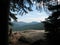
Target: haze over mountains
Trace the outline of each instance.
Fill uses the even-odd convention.
[[[20,21],[21,22],[12,22],[13,24],[13,30],[17,31],[24,30],[34,29],[35,30],[43,30],[44,28],[44,24],[40,22],[34,22],[36,21],[28,23]]]

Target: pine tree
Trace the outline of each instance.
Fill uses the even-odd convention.
[[[53,12],[51,16],[48,17],[44,23],[45,25],[45,30],[49,32],[45,35],[47,35],[46,38],[46,39],[48,43],[48,45],[55,45],[56,43],[56,45],[60,44],[59,42],[60,38],[60,7],[57,7],[60,6],[60,3],[58,6],[58,2],[57,1],[57,5],[53,6],[54,5],[49,5],[49,8],[48,9]],[[58,43],[57,44],[57,42],[58,42]]]
[[[17,21],[17,17],[16,16],[17,14],[15,14],[11,12],[19,12],[20,11],[20,15],[23,15],[24,13],[28,13],[28,11],[32,11],[31,7],[32,3],[31,0],[27,0],[24,2],[24,0],[11,0],[9,5],[10,7],[9,7],[9,17],[8,17],[8,25],[13,26],[13,24],[11,23],[11,17],[14,21]],[[25,4],[26,1],[29,4],[29,7],[28,7]],[[10,34],[11,34],[12,30],[10,30]],[[17,7],[18,4],[18,7]],[[27,10],[29,10],[27,11]]]

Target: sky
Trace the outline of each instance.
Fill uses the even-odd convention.
[[[20,21],[27,22],[27,23],[35,21],[36,22],[40,22],[45,20],[45,18],[46,18],[52,13],[47,14],[42,7],[42,12],[37,11],[34,5],[32,8],[34,10],[30,12],[28,12],[28,14],[22,16],[18,14],[15,16],[18,18],[17,21],[20,22]],[[13,22],[13,19],[12,20]]]

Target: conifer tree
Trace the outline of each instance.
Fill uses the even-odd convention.
[[[47,35],[46,38],[46,39],[48,43],[48,45],[55,45],[56,43],[56,45],[60,44],[59,42],[60,38],[60,6],[59,8],[60,4],[59,5],[57,0],[57,5],[53,6],[55,5],[49,5],[49,8],[48,8],[51,12],[52,10],[52,14],[48,17],[44,23],[45,25],[45,30],[49,32],[45,35]],[[60,3],[60,2],[59,1],[59,3]],[[58,43],[57,44],[57,42],[58,42]]]

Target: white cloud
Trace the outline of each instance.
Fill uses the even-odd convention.
[[[38,11],[34,11],[32,12],[21,17],[22,16],[18,16],[17,15],[18,19],[17,18],[18,22],[21,21],[26,22],[30,22],[35,21],[40,22],[46,20],[44,19],[48,17],[48,15],[43,11],[42,13],[36,12]]]
[[[38,22],[44,21],[46,17],[47,18],[49,16],[44,10],[41,12],[40,12],[36,10],[33,11],[28,13],[28,14],[22,16],[18,15],[16,16],[18,19],[17,18],[18,22],[20,21],[27,22],[37,21]]]
[[[42,18],[38,17],[39,18],[27,18],[21,19],[19,20],[18,18],[18,23],[19,21],[28,22],[26,23],[34,21],[39,22],[46,20],[44,19],[46,18]]]

